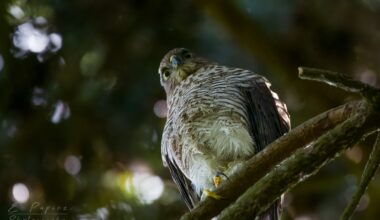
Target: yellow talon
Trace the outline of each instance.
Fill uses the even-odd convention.
[[[210,197],[217,200],[220,200],[222,197],[211,191],[206,189],[204,189],[203,192],[207,197]]]
[[[220,185],[222,178],[218,175],[217,175],[213,177],[214,186],[217,187]]]

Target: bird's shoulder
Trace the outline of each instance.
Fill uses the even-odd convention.
[[[217,79],[226,80],[234,80],[239,81],[252,80],[259,79],[263,81],[268,81],[266,78],[250,70],[237,67],[233,67],[221,65],[217,65],[213,64],[215,65],[208,65],[201,68],[192,76],[190,77],[189,81],[205,80],[206,79],[213,80]]]

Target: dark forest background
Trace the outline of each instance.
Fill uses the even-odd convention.
[[[41,214],[78,219],[178,219],[186,210],[168,172],[162,165],[160,154],[160,140],[165,118],[165,94],[160,86],[157,71],[160,60],[166,52],[175,47],[185,47],[221,64],[249,69],[266,76],[273,83],[273,88],[288,105],[293,127],[319,113],[358,97],[319,83],[299,80],[297,76],[297,65],[310,66],[342,72],[371,85],[379,86],[380,60],[380,2],[376,0],[350,1],[341,0],[283,1],[247,1],[187,1],[63,0],[0,0],[0,219],[7,219],[16,214]],[[315,176],[289,192],[285,198],[284,219],[337,219],[354,191],[368,156],[373,138],[368,138],[325,167]],[[380,214],[377,204],[380,200],[380,179],[377,175],[359,205],[353,219],[376,219]]]

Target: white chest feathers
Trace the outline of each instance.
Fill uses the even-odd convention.
[[[208,121],[209,126],[198,129],[200,140],[194,142],[194,139],[192,142],[194,148],[198,148],[196,151],[192,150],[188,151],[187,156],[191,158],[189,161],[189,171],[188,175],[198,192],[204,189],[209,189],[213,188],[212,178],[219,172],[224,172],[228,177],[235,170],[234,166],[254,155],[254,150],[253,141],[249,133],[243,124],[238,121],[235,122],[222,117],[213,121]],[[204,146],[204,143],[207,143],[207,150],[198,147]]]
[[[209,135],[204,137],[208,139],[211,150],[215,152],[215,157],[218,159],[222,159],[233,160],[246,158],[254,154],[254,149],[253,142],[252,138],[247,130],[242,123],[238,122],[234,122],[230,120],[224,120],[222,117],[213,123],[211,127]]]

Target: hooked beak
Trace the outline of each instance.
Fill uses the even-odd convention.
[[[169,60],[173,68],[177,69],[179,65],[183,64],[182,63],[182,60],[177,56],[176,55],[172,55]]]

